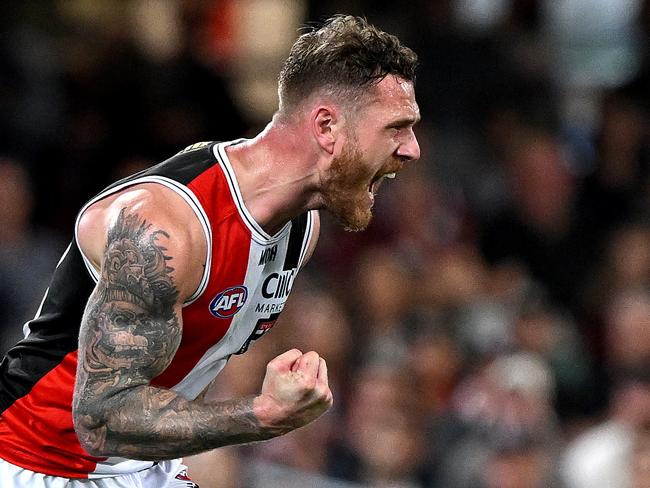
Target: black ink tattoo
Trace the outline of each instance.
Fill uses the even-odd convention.
[[[106,286],[104,299],[129,302],[144,308],[152,313],[168,315],[171,319],[171,308],[179,296],[170,274],[174,269],[166,264],[172,258],[164,254],[166,249],[157,243],[159,236],[170,237],[165,231],[159,230],[148,233],[151,226],[134,214],[128,216],[123,208],[113,228],[108,231],[108,243],[102,274]]]
[[[172,258],[160,242],[171,237],[165,230],[156,230],[137,214],[122,210],[108,233],[100,280],[90,298],[82,321],[73,412],[77,433],[82,444],[91,454],[102,456],[125,456],[139,459],[158,460],[189,455],[224,445],[264,439],[272,435],[262,431],[252,410],[252,398],[214,404],[188,401],[171,391],[149,386],[149,382],[169,365],[181,341],[181,321],[177,304],[179,295],[173,276]]]
[[[171,274],[174,269],[166,264],[172,258],[164,254],[166,249],[157,243],[159,236],[170,237],[165,231],[151,231],[150,226],[136,214],[127,214],[123,208],[114,226],[109,231],[100,281],[88,305],[84,319],[93,335],[89,340],[84,363],[86,373],[93,373],[97,379],[103,374],[109,378],[114,387],[125,386],[143,379],[134,376],[139,375],[149,379],[161,372],[171,359],[180,341],[181,331],[174,309],[178,293]]]

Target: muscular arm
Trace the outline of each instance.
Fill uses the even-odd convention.
[[[266,439],[283,431],[262,427],[254,411],[254,397],[213,404],[189,401],[168,390],[149,386],[149,381],[167,367],[180,343],[182,326],[181,321],[179,291],[175,282],[174,257],[165,247],[174,237],[162,229],[156,229],[139,214],[122,209],[109,230],[101,270],[101,278],[90,298],[83,317],[80,338],[78,368],[73,410],[76,431],[82,444],[89,453],[100,456],[115,456],[151,460],[158,460],[189,455],[224,445]]]

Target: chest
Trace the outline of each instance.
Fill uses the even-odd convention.
[[[183,310],[184,334],[188,346],[193,342],[221,344],[220,350],[224,357],[233,354],[245,352],[251,341],[260,337],[272,327],[282,311],[288,298],[298,271],[298,260],[291,257],[290,241],[288,237],[275,242],[263,244],[250,240],[246,246],[236,246],[228,250],[216,248],[213,256],[209,282],[202,296]]]
[[[206,264],[209,268],[203,290],[198,299],[186,305],[182,310],[183,332],[181,342],[172,362],[165,371],[151,383],[157,386],[191,388],[192,392],[215,376],[231,355],[244,353],[253,341],[258,339],[273,327],[284,307],[293,286],[299,267],[300,258],[304,250],[304,244],[297,232],[288,232],[269,242],[260,242],[236,227],[219,232],[220,239],[214,240],[210,256]]]

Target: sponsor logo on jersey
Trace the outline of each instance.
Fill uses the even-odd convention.
[[[269,248],[267,248],[262,251],[258,265],[263,265],[269,262],[275,261],[275,260],[277,256],[277,244]]]
[[[198,485],[191,480],[187,474],[186,470],[182,471],[176,475],[175,479],[184,482],[183,485],[184,486],[188,488],[199,488],[199,485]]]
[[[187,147],[178,153],[179,155],[182,154],[203,148],[210,144],[210,140],[205,142],[201,142],[195,143]]]
[[[285,305],[284,301],[277,303],[257,303],[255,307],[255,312],[259,314],[279,313],[283,311]]]
[[[229,318],[235,315],[244,305],[248,296],[248,289],[244,286],[235,286],[226,289],[218,294],[211,302],[209,308],[212,315],[219,318]]]
[[[295,268],[277,273],[271,273],[264,281],[262,287],[262,296],[267,299],[274,298],[286,298],[290,294],[294,278],[297,271]]]
[[[242,354],[247,351],[251,343],[259,339],[266,333],[274,326],[276,321],[279,316],[279,313],[276,313],[267,318],[258,320],[257,324],[252,333],[236,354]]]

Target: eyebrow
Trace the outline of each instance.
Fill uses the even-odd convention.
[[[421,118],[419,115],[415,117],[408,117],[399,119],[391,122],[387,124],[387,128],[397,128],[402,127],[413,126],[420,122]]]

